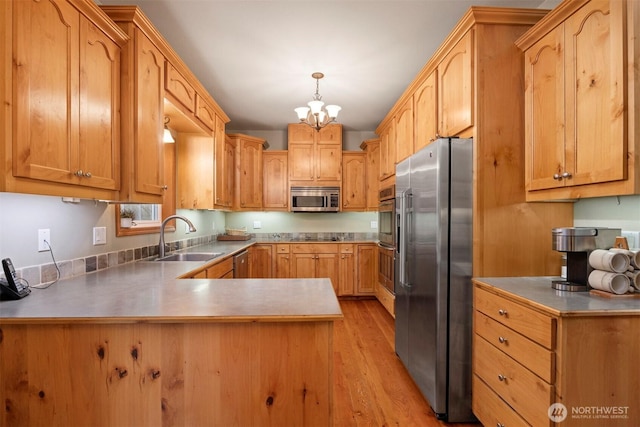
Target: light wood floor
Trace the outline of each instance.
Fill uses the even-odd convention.
[[[345,319],[334,323],[334,426],[339,427],[368,426],[401,427],[430,427],[451,425],[456,427],[477,426],[480,424],[448,424],[437,420],[431,408],[409,376],[394,350],[394,320],[377,300],[340,300]]]

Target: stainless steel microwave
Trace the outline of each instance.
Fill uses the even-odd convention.
[[[339,187],[291,187],[291,212],[338,212],[340,207],[340,191]]]

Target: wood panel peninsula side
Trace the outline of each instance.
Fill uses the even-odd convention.
[[[60,282],[46,290],[34,291],[27,299],[0,302],[0,398],[4,403],[0,418],[0,426],[39,426],[174,426],[287,425],[332,426],[332,388],[333,322],[343,317],[331,283],[328,279],[279,279],[175,280],[197,266],[192,262],[168,263],[138,262]]]

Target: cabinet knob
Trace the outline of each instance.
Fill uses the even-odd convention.
[[[499,309],[498,312],[499,315],[503,316],[507,316],[507,311],[503,309]]]
[[[499,374],[498,377],[499,381],[506,381],[507,378],[505,378],[507,377],[501,374]]]
[[[505,425],[499,422],[498,422],[496,427],[505,427]]]
[[[162,185],[162,190],[166,190],[164,191],[168,190],[168,185],[164,185],[163,187]]]
[[[507,338],[502,337],[501,335],[498,339],[500,343],[507,343],[508,339],[507,341]]]
[[[78,177],[82,177],[84,174],[85,173],[81,170],[78,170],[73,174]]]
[[[553,179],[556,180],[561,180],[562,178],[562,176],[561,175],[556,173],[556,174],[553,175]]]
[[[572,174],[568,172],[564,172],[562,175],[562,178],[567,179],[572,177]]]

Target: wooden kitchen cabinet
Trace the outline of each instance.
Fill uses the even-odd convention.
[[[380,156],[379,165],[379,182],[387,181],[387,180],[395,176],[395,160],[396,156],[395,152],[396,148],[395,137],[395,120],[390,119],[384,127],[379,127],[376,131],[380,138],[380,147],[379,152]]]
[[[258,243],[249,247],[250,264],[249,262],[249,278],[269,278],[276,277],[274,274],[274,265],[275,259],[273,254],[276,245],[265,243]]]
[[[337,296],[349,296],[354,295],[356,287],[357,273],[355,268],[356,264],[356,256],[354,246],[353,244],[340,244],[339,247],[340,254],[339,265],[339,278]]]
[[[395,162],[397,163],[411,156],[414,152],[414,112],[413,103],[414,99],[413,96],[408,98],[405,102],[399,109],[395,116],[395,154],[396,152]]]
[[[204,133],[178,133],[176,139],[176,166],[177,208],[182,209],[211,209],[214,204],[214,173],[213,169],[214,159],[214,139],[212,135]]]
[[[378,261],[377,257],[378,251],[376,244],[370,243],[372,244],[356,244],[357,286],[355,291],[356,295],[375,295],[378,272]]]
[[[291,265],[291,261],[290,244],[276,244],[275,267],[275,278],[292,278]]]
[[[235,169],[236,141],[229,138],[225,132],[225,124],[223,120],[216,116],[214,137],[215,141],[215,199],[214,208],[222,210],[231,210],[233,206],[235,179]]]
[[[302,123],[288,124],[288,165],[290,186],[341,186],[342,146],[342,124],[330,124],[318,131]]]
[[[524,55],[514,43],[547,14],[547,10],[472,6],[459,21],[380,123],[376,131],[380,138],[381,178],[390,180],[391,165],[383,165],[392,158],[385,147],[393,132],[398,114],[412,98],[414,102],[415,149],[421,147],[440,135],[472,138],[473,150],[473,237],[473,276],[552,275],[560,271],[561,257],[551,248],[551,228],[573,225],[573,205],[569,203],[527,203],[525,184],[525,146]],[[525,227],[512,218],[527,218]]]
[[[438,117],[440,121],[439,129],[442,136],[459,136],[467,129],[473,125],[473,77],[474,73],[473,52],[473,44],[474,30],[470,29],[455,44],[438,65],[437,70],[438,85],[437,89],[438,99]]]
[[[365,211],[367,206],[367,155],[363,152],[358,152],[344,151],[342,154],[342,160],[343,164],[341,201],[342,203],[341,211]]]
[[[578,308],[580,304],[571,304],[571,311],[557,309],[491,285],[492,279],[474,279],[473,393],[472,398],[473,411],[483,425],[583,426],[590,422],[610,426],[632,426],[637,418],[637,408],[630,403],[636,401],[631,397],[640,385],[640,378],[635,367],[640,348],[639,341],[628,339],[640,332],[640,317],[631,309],[627,313],[614,310],[590,308]],[[620,417],[606,417],[589,419],[579,417],[593,407],[610,411],[615,407]],[[548,410],[552,403],[564,404],[567,418],[556,424],[549,419]],[[513,278],[513,280],[532,280],[531,286],[540,286],[534,278]],[[615,368],[610,366],[610,360],[615,360]]]
[[[419,151],[431,142],[439,137],[438,121],[437,70],[434,70],[429,74],[418,88],[413,96],[414,100],[414,152]]]
[[[165,82],[165,89],[167,97],[175,104],[178,103],[184,107],[189,112],[195,113],[196,101],[196,91],[186,78],[169,62],[166,63]]]
[[[247,210],[262,210],[263,190],[263,151],[265,143],[264,139],[242,134],[227,134],[228,138],[232,141],[235,141],[236,149],[235,156],[234,195],[234,210],[242,211]]]
[[[265,211],[288,211],[289,205],[288,168],[288,154],[286,150],[280,150],[276,151],[265,151],[263,154],[263,207]]]
[[[634,159],[638,143],[634,133],[627,133],[627,129],[637,129],[638,70],[628,66],[630,59],[638,56],[638,2],[602,0],[564,2],[517,41],[525,56],[525,129],[526,155],[525,172],[527,200],[573,199],[588,197],[637,193],[637,163]]]
[[[377,138],[362,141],[360,147],[366,154],[366,164],[365,168],[366,174],[366,211],[377,211],[379,207],[379,186],[380,140]]]
[[[291,244],[291,267],[292,277],[299,278],[330,278],[337,295],[338,291],[339,276],[339,261],[338,244],[329,244],[320,243],[316,244]]]
[[[7,191],[80,197],[113,199],[120,186],[120,77],[122,50],[129,38],[94,3],[74,0],[53,0],[48,2],[28,1],[4,2],[0,14],[3,40],[7,41],[2,52],[2,70],[0,76],[4,83],[1,94],[8,107],[3,113],[4,148],[0,154],[0,160],[9,167],[0,184],[0,191]]]

